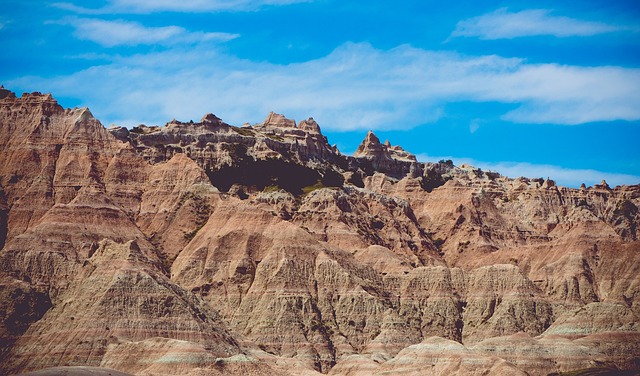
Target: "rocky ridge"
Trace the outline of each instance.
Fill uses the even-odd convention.
[[[0,295],[1,373],[16,373],[61,366],[104,367],[131,374],[469,374],[543,374],[602,366],[638,369],[640,269],[638,235],[640,186],[564,188],[547,179],[510,178],[449,162],[421,163],[411,154],[368,133],[354,156],[346,156],[330,145],[313,118],[298,123],[272,112],[261,125],[235,127],[208,113],[198,123],[171,121],[162,127],[104,128],[87,109],[62,109],[50,95],[35,93],[17,97],[7,90],[0,95]]]

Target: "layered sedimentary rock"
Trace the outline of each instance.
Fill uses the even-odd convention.
[[[201,345],[211,356],[226,357],[240,352],[235,340],[225,332],[216,314],[196,297],[185,292],[168,279],[145,255],[134,240],[121,245],[105,239],[98,246],[63,292],[58,295],[56,304],[38,321],[30,326],[26,332],[17,342],[5,365],[9,370],[35,370],[56,364],[97,366],[110,365],[113,361],[109,355],[117,350],[119,346],[131,347],[130,344],[156,337],[163,337]],[[124,368],[131,369],[117,358],[115,363]]]
[[[4,91],[0,93],[0,349],[0,372],[9,374],[63,366],[101,367],[131,374],[363,375],[368,374],[544,374],[603,366],[638,370],[640,356],[639,263],[640,186],[610,187],[605,183],[578,189],[559,187],[551,180],[506,177],[451,162],[421,163],[411,154],[368,133],[354,156],[345,156],[332,147],[313,118],[299,122],[271,112],[263,123],[235,127],[208,113],[198,122],[171,121],[162,127],[104,128],[87,109],[62,109],[51,96],[36,93],[20,96]]]
[[[375,361],[361,356],[352,356],[334,368],[329,374],[334,375],[347,375],[351,376],[366,375],[482,375],[490,374],[503,375],[528,375],[512,364],[498,357],[476,353],[457,342],[437,337],[430,337],[419,343],[407,347],[398,353],[396,357],[384,362]]]
[[[373,132],[369,131],[363,141],[354,154],[354,157],[366,160],[370,162],[374,170],[397,177],[402,177],[410,173],[414,178],[421,174],[423,169],[421,165],[417,163],[416,157],[412,154],[405,151],[399,146],[391,146],[389,140],[382,144]]]

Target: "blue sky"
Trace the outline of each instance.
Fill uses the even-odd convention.
[[[164,124],[172,118],[185,121],[199,119],[209,111],[235,125],[261,122],[271,110],[298,120],[313,116],[331,141],[347,154],[354,151],[369,129],[410,151],[426,162],[450,157],[456,164],[467,163],[511,176],[550,177],[564,185],[595,184],[604,178],[611,184],[640,184],[640,6],[634,1],[488,1],[483,2],[303,0],[162,0],[42,1],[4,0],[0,6],[0,83],[18,93],[36,91],[51,92],[64,107],[87,106],[106,125]]]

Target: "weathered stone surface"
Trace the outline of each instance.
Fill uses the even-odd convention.
[[[415,176],[419,174],[424,169],[417,164],[417,160],[415,156],[405,151],[399,146],[391,146],[389,142],[382,144],[376,135],[370,130],[354,154],[354,157],[364,159],[370,162],[373,168],[377,171],[383,172],[395,177],[403,177],[410,173]]]
[[[358,355],[353,356],[338,365],[331,371],[329,375],[347,375],[351,376],[368,375],[482,375],[490,374],[503,375],[527,375],[524,372],[502,359],[495,356],[479,354],[468,349],[458,342],[438,337],[430,337],[420,343],[409,346],[402,350],[393,358],[382,363],[377,359],[373,359]]]
[[[330,146],[312,117],[299,123],[272,112],[261,125],[235,127],[208,113],[198,123],[173,120],[162,127],[104,128],[87,109],[63,110],[50,95],[0,93],[0,342],[0,373],[14,373],[59,366],[105,367],[132,374],[236,375],[503,374],[543,375],[604,364],[630,369],[639,368],[640,296],[639,186],[565,188],[548,179],[510,178],[449,162],[420,163],[409,153],[369,133],[353,158]]]
[[[73,367],[54,367],[36,371],[21,374],[18,376],[131,376],[131,374],[124,373],[111,369],[98,367],[77,366]]]
[[[224,357],[239,353],[239,349],[233,338],[225,332],[215,313],[208,308],[196,297],[182,290],[161,273],[151,260],[144,255],[135,241],[120,244],[102,240],[93,254],[79,270],[65,291],[58,296],[58,302],[17,341],[5,364],[7,370],[34,370],[62,364],[99,366],[107,350],[157,336],[201,344],[211,355]]]
[[[10,95],[0,101],[0,117],[2,124],[0,135],[0,185],[5,196],[7,204],[11,209],[8,214],[8,239],[15,237],[37,222],[53,205],[69,203],[83,186],[99,186],[103,183],[101,173],[112,156],[122,147],[122,143],[111,137],[104,127],[91,114],[88,109],[63,110],[50,95],[34,94],[25,94],[21,99]]]

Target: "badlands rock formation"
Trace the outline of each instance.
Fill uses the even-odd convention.
[[[551,180],[506,177],[449,162],[421,163],[411,154],[368,133],[354,156],[346,156],[330,145],[313,118],[298,123],[272,112],[261,125],[235,127],[208,113],[198,122],[171,121],[164,126],[105,127],[86,109],[62,109],[50,95],[1,92],[0,99],[0,374],[18,374],[56,367],[71,372],[101,372],[92,367],[139,375],[366,375],[545,374],[592,368],[640,370],[640,296],[639,185],[610,188],[606,183],[578,189],[559,187]]]

